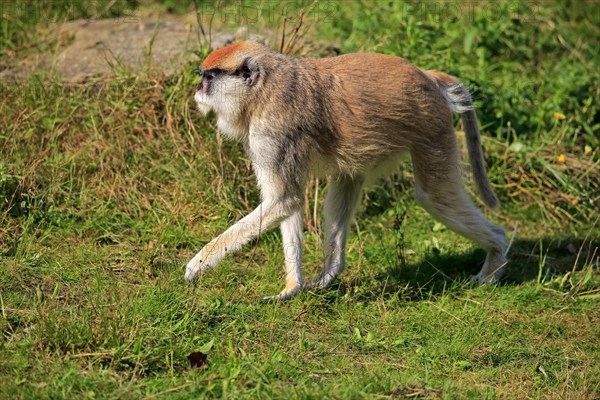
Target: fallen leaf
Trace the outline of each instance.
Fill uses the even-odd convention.
[[[558,112],[554,112],[553,115],[554,118],[558,120],[563,120],[567,117],[562,113]]]
[[[202,369],[206,369],[208,368],[207,361],[207,354],[200,352],[191,352],[187,357],[189,361],[190,365],[190,368]]]

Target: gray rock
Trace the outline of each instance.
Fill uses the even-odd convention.
[[[126,18],[95,20],[81,20],[71,21],[59,26],[55,32],[60,41],[69,43],[54,55],[42,54],[34,55],[18,62],[8,62],[0,67],[0,78],[19,79],[36,70],[46,69],[56,73],[66,82],[84,82],[96,77],[109,75],[122,68],[136,72],[146,69],[157,69],[167,74],[177,73],[183,66],[193,61],[200,61],[194,52],[202,47],[202,39],[195,23],[186,22],[190,17],[165,17],[159,20],[148,18],[130,17]],[[265,42],[265,36],[250,34],[243,28],[235,32],[213,32],[211,36],[212,48],[218,48],[237,40],[250,39]]]

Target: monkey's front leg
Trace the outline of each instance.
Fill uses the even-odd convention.
[[[265,201],[249,214],[236,223],[210,242],[187,264],[186,269],[185,278],[189,281],[193,280],[207,269],[216,267],[226,254],[238,250],[246,243],[263,232],[271,228],[279,222],[293,214],[300,206],[292,202],[284,200],[279,200],[275,201]]]
[[[285,300],[291,298],[301,290],[303,282],[302,277],[302,238],[303,216],[302,211],[298,210],[285,220],[281,222],[281,228],[283,244],[285,269],[285,280],[286,284],[284,289],[278,294],[274,296],[269,296],[262,299],[263,302],[275,300]]]

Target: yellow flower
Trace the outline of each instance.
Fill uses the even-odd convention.
[[[571,200],[571,204],[574,206],[578,204],[578,200],[579,199],[575,198]]]
[[[566,116],[562,113],[558,112],[554,112],[553,115],[554,118],[558,120],[562,120],[566,119]]]
[[[560,154],[557,158],[558,162],[561,163],[561,164],[566,162],[566,158],[564,154]]]

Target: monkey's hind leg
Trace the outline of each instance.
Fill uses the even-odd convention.
[[[432,151],[419,152],[413,151],[412,155],[415,168],[416,184],[416,201],[433,216],[452,230],[474,241],[487,250],[487,256],[485,262],[480,272],[472,280],[478,284],[490,283],[498,280],[502,277],[506,261],[504,254],[505,242],[505,232],[503,228],[494,224],[485,218],[466,193],[460,171],[460,166],[456,152],[456,143],[453,136],[452,141],[447,143],[440,152]]]
[[[325,202],[325,253],[324,270],[319,274],[306,282],[304,287],[322,289],[329,285],[333,279],[343,271],[345,267],[345,247],[350,220],[360,198],[361,191],[364,181],[363,177],[337,176],[330,179],[330,187]]]

